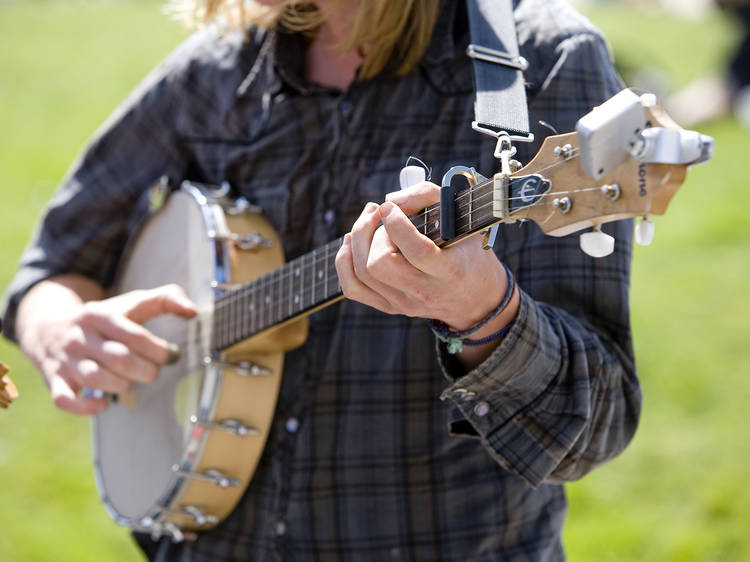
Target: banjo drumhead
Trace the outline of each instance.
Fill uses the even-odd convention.
[[[168,508],[180,491],[180,481],[172,467],[181,463],[186,454],[195,454],[187,448],[192,427],[188,418],[197,411],[203,375],[202,360],[208,350],[208,333],[213,300],[211,282],[214,278],[212,243],[207,234],[201,207],[191,195],[178,191],[171,196],[162,210],[148,221],[131,248],[117,282],[117,294],[176,282],[182,286],[199,309],[199,320],[188,321],[172,316],[157,317],[145,325],[148,329],[167,340],[179,344],[181,352],[179,362],[162,368],[156,380],[146,384],[136,383],[105,411],[95,417],[93,428],[95,467],[100,495],[104,504],[118,522],[137,527],[142,519],[151,517],[163,507]]]

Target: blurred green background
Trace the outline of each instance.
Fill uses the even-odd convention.
[[[750,135],[729,116],[700,126],[701,131],[716,137],[717,151],[713,162],[693,169],[666,216],[656,219],[656,240],[650,248],[636,248],[632,292],[633,321],[638,363],[645,394],[643,420],[633,444],[620,458],[568,488],[572,506],[564,537],[571,561],[750,561],[750,432],[745,426],[750,394],[750,320],[750,219],[744,206]],[[145,73],[186,35],[181,26],[161,14],[161,2],[144,0],[97,2],[0,1],[0,225],[0,288],[7,285],[39,211],[88,137]],[[39,376],[13,346],[2,340],[0,358],[10,365],[21,396],[8,411],[0,411],[0,561],[131,561],[140,559],[125,530],[112,523],[99,503],[90,462],[89,421],[55,411]],[[585,11],[608,35],[620,67],[628,78],[644,68],[664,92],[673,91],[701,75],[721,69],[739,34],[735,23],[715,11],[698,20],[675,18],[654,9],[645,12],[618,2],[590,4]]]

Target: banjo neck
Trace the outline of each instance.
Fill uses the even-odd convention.
[[[669,203],[684,181],[688,165],[709,159],[713,148],[713,139],[701,137],[701,158],[693,162],[678,158],[672,163],[643,162],[624,151],[605,172],[603,166],[594,176],[584,170],[583,164],[602,151],[611,151],[614,140],[625,142],[629,133],[620,131],[603,142],[606,146],[598,151],[581,145],[595,143],[584,133],[583,139],[575,132],[547,137],[537,153],[527,165],[506,177],[485,178],[471,168],[457,166],[448,171],[442,180],[441,203],[430,206],[409,218],[416,229],[442,248],[497,224],[531,220],[548,236],[562,236],[589,228],[594,230],[581,236],[581,248],[591,256],[602,257],[611,252],[614,241],[600,230],[602,224],[622,219],[664,214]],[[335,258],[344,238],[339,238],[266,274],[216,297],[214,310],[213,349],[222,350],[275,326],[308,314],[343,297],[335,267]],[[635,97],[639,118],[649,130],[688,136],[698,133],[682,132],[661,107],[655,106],[641,107],[640,97]],[[451,185],[454,176],[464,176],[469,187],[459,190]],[[644,221],[642,232],[643,243],[650,242],[649,221]],[[626,91],[608,101],[618,107],[620,95],[635,95]],[[589,115],[602,115],[604,104]]]
[[[340,238],[305,254],[258,278],[233,289],[216,298],[213,316],[212,349],[223,350],[264,331],[298,317],[304,316],[343,297],[335,267],[335,257],[344,240]]]
[[[216,299],[214,310],[213,348],[220,350],[226,349],[259,333],[327,306],[341,299],[343,295],[335,267],[335,257],[343,242],[342,237],[309,252],[260,277],[224,293]],[[440,205],[436,204],[409,218],[416,229],[440,247],[444,247],[500,221],[492,215],[492,181],[484,181],[455,196],[456,214],[456,238],[450,241],[443,240],[440,235]]]

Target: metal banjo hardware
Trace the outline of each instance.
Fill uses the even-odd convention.
[[[171,470],[177,475],[183,477],[201,481],[210,482],[215,484],[222,489],[230,487],[239,486],[240,484],[239,480],[225,475],[219,470],[215,469],[211,469],[201,472],[194,472],[183,466],[178,465],[174,465]]]
[[[255,377],[258,376],[270,376],[273,372],[265,366],[250,361],[228,362],[221,359],[217,356],[206,356],[203,361],[204,365],[208,366],[212,365],[222,370],[227,369],[234,371],[238,375]]]
[[[246,425],[236,419],[226,419],[218,422],[200,419],[194,415],[189,418],[192,424],[208,430],[222,430],[235,435],[239,436],[256,435],[260,435],[260,429]]]
[[[150,516],[144,517],[136,523],[131,525],[136,530],[150,534],[153,540],[157,541],[164,536],[169,537],[172,542],[177,543],[195,540],[197,535],[184,529],[178,525],[163,520],[171,514],[176,515],[191,515],[188,513],[180,513],[164,510],[152,517]]]
[[[209,231],[208,235],[211,239],[222,242],[231,242],[237,249],[245,251],[253,251],[264,248],[268,248],[273,246],[273,241],[269,240],[258,233],[254,233],[246,235],[241,235],[234,233],[219,234],[214,231]]]
[[[621,189],[619,184],[615,183],[610,185],[603,185],[600,189],[604,196],[609,200],[614,201],[618,199],[621,195]]]
[[[232,283],[225,283],[214,280],[210,284],[211,288],[217,290],[221,292],[231,291],[240,287],[242,284]]]
[[[232,194],[232,188],[230,182],[225,180],[217,185],[195,182],[184,182],[197,189],[212,202],[220,206],[224,213],[231,216],[246,214],[254,214],[258,215],[262,214],[262,208],[257,205],[251,204],[245,197],[241,196],[235,198]]]
[[[260,206],[251,204],[245,197],[239,197],[236,199],[228,199],[219,203],[227,214],[232,216],[244,214],[262,214],[262,210]]]
[[[564,144],[566,145],[554,147],[554,154],[559,156],[566,161],[572,159],[576,154],[571,144]]]
[[[152,532],[152,538],[157,541],[160,536],[169,536],[174,543],[183,542],[186,538],[186,537],[182,530],[174,524],[170,523],[166,523],[162,524],[154,524]]]
[[[198,506],[188,505],[182,508],[182,512],[178,514],[185,514],[192,517],[197,525],[202,527],[208,524],[214,525],[219,522],[218,517],[212,514],[204,513]]]

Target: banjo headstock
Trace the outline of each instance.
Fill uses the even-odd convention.
[[[713,139],[695,132],[682,130],[662,108],[629,90],[625,90],[580,120],[576,132],[547,137],[534,158],[525,166],[510,176],[513,186],[508,197],[513,204],[506,206],[508,216],[498,218],[532,220],[549,236],[562,236],[589,228],[594,231],[582,234],[581,247],[587,253],[598,258],[612,252],[614,240],[600,231],[601,224],[627,218],[641,217],[645,219],[637,226],[636,240],[643,245],[650,243],[653,236],[653,224],[648,220],[648,216],[664,214],[670,202],[683,183],[689,166],[710,159],[713,149]],[[503,198],[502,194],[494,193],[496,201]],[[530,178],[544,178],[543,184]]]

